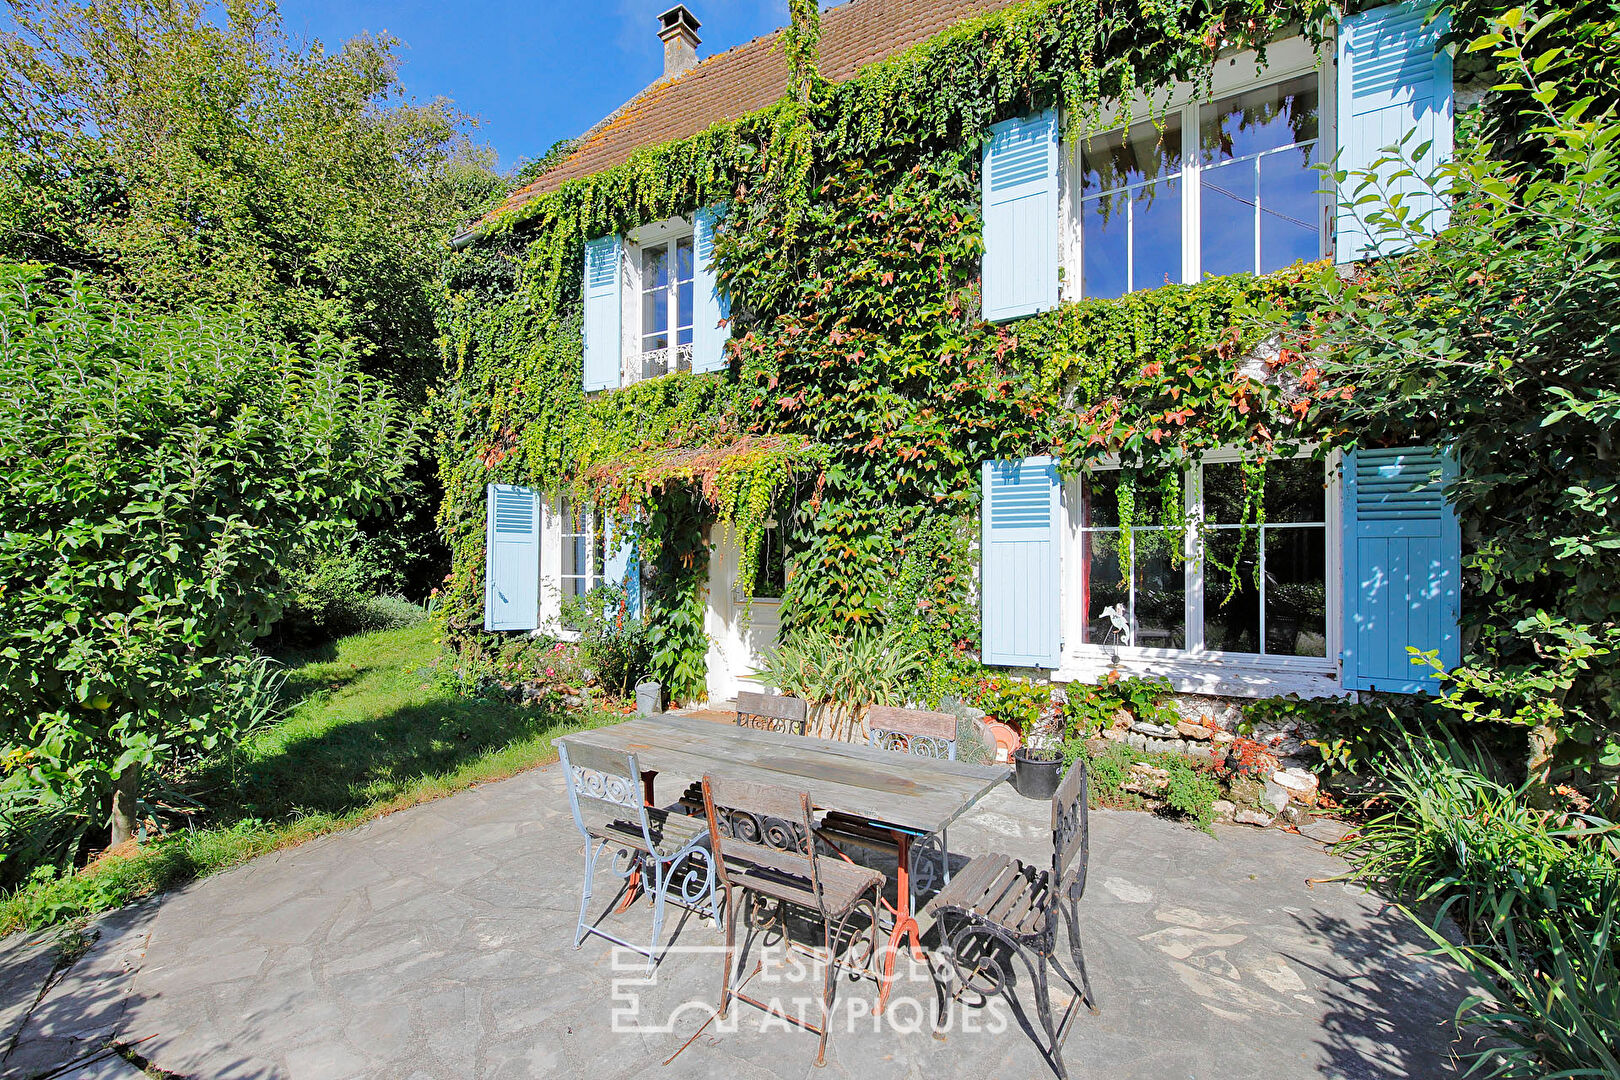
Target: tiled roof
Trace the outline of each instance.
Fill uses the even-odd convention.
[[[513,193],[490,217],[498,216],[537,196],[554,190],[568,180],[588,176],[622,163],[638,148],[689,137],[720,121],[735,119],[770,105],[786,94],[787,68],[778,30],[706,59],[681,77],[655,82],[586,133],[572,153],[536,180]],[[866,65],[885,59],[966,19],[1011,6],[1021,0],[850,0],[823,13],[819,53],[820,74],[832,81],[845,81]]]

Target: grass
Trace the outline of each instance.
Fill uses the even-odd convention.
[[[567,731],[620,719],[607,713],[567,713],[461,696],[437,677],[438,650],[432,627],[425,624],[349,637],[316,651],[290,657],[286,692],[293,706],[284,720],[180,780],[176,788],[187,803],[187,821],[147,844],[99,859],[75,875],[54,879],[36,878],[0,901],[0,934],[52,924],[115,907],[241,863],[253,857],[555,760],[551,739]]]

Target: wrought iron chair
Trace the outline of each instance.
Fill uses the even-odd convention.
[[[803,736],[807,733],[807,702],[800,698],[739,691],[737,698],[736,725]]]
[[[647,956],[649,974],[659,960],[659,946],[669,900],[720,921],[722,914],[717,902],[715,862],[702,821],[647,806],[642,797],[641,772],[635,755],[577,744],[559,747],[573,817],[585,842],[584,884],[574,947],[579,948],[588,934],[594,934]],[[645,947],[618,936],[587,919],[599,858],[611,848],[614,852],[609,866],[633,891],[639,884],[648,890],[653,906],[652,938]]]
[[[937,918],[942,943],[946,943],[960,984],[956,996],[969,989],[984,996],[1013,995],[1008,980],[1010,963],[1004,966],[998,952],[1021,957],[1033,976],[1038,1015],[1050,1043],[1049,1060],[1059,1078],[1067,1078],[1060,1051],[1082,1001],[1093,1014],[1099,1011],[1089,982],[1077,926],[1078,904],[1085,890],[1088,855],[1087,771],[1083,758],[1072,765],[1052,800],[1053,857],[1050,870],[1031,867],[1001,854],[980,855],[969,862],[925,909]],[[1048,969],[1055,970],[1076,994],[1060,1022],[1054,1023],[1049,992]],[[1056,959],[1059,918],[1067,922],[1069,951],[1080,983]],[[948,931],[953,919],[958,929]]]
[[[868,709],[866,718],[871,746],[919,756],[955,761],[957,749],[957,718],[948,713],[878,706]]]
[[[843,968],[881,980],[875,965],[879,962],[878,900],[885,878],[880,872],[814,853],[811,804],[807,792],[788,792],[761,784],[705,776],[701,783],[710,839],[727,908],[725,961],[719,1016],[724,1019],[732,999],[738,999],[820,1035],[815,1065],[824,1065],[836,976]],[[733,890],[740,890],[754,901],[742,955],[746,955],[755,930],[781,925],[785,937],[788,906],[811,912],[820,924],[822,940],[819,960],[825,965],[820,1024],[785,1013],[743,991],[747,978],[732,986],[737,959],[736,946],[737,902]],[[871,938],[866,967],[840,960],[845,951],[856,948],[855,927],[863,914],[870,920]],[[758,839],[745,839],[728,819],[744,815],[762,826]],[[776,901],[777,916],[765,920],[756,916],[771,901]]]
[[[805,700],[789,696],[768,695],[754,692],[739,692],[736,701],[736,725],[803,736],[807,733],[808,706]],[[704,812],[700,783],[694,780],[684,792],[679,801],[680,808],[687,814],[699,815]]]

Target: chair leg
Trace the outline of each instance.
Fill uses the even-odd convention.
[[[587,933],[589,903],[591,899],[596,860],[601,851],[606,845],[605,841],[598,843],[587,838],[584,849],[584,878],[581,904],[576,928],[575,949],[579,949]]]
[[[1047,961],[1044,955],[1038,953],[1036,968],[1036,984],[1034,988],[1039,1019],[1048,1036],[1049,1055],[1051,1063],[1060,1080],[1067,1080],[1066,1071],[1061,1054],[1062,1048],[1058,1039],[1051,1008]]]
[[[727,1013],[731,994],[731,980],[734,961],[736,912],[731,887],[727,885],[724,891],[727,916],[724,927],[726,940],[722,980],[722,990],[718,1014],[719,1018],[724,1019]]]
[[[835,989],[838,963],[835,951],[835,942],[830,917],[822,913],[824,945],[827,955],[825,969],[821,1013],[820,1033],[817,1056],[814,1063],[816,1067],[825,1067],[825,1051],[830,1031],[833,994]]]
[[[648,953],[648,974],[651,975],[655,969],[658,961],[660,939],[666,912],[667,891],[671,883],[673,867],[668,867],[659,859],[653,857],[648,860],[652,864],[653,878],[653,919],[652,938]]]
[[[1081,996],[1089,1011],[1094,1015],[1100,1014],[1100,1010],[1095,1001],[1094,994],[1090,984],[1077,925],[1077,919],[1074,911],[1064,908],[1064,918],[1068,925],[1068,933],[1072,960],[1075,965],[1081,984]]]

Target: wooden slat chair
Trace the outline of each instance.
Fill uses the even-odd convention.
[[[938,920],[941,944],[946,944],[960,983],[955,996],[968,989],[988,996],[1000,993],[1012,1000],[1013,987],[999,955],[1020,956],[1034,977],[1038,1015],[1049,1039],[1048,1059],[1058,1076],[1067,1080],[1060,1050],[1082,1001],[1093,1014],[1098,1011],[1085,966],[1077,924],[1078,904],[1084,893],[1089,852],[1086,765],[1081,758],[1073,764],[1052,799],[1053,856],[1050,869],[1038,869],[998,853],[973,858],[924,909]],[[1055,970],[1077,995],[1060,1022],[1054,1023],[1048,984],[1048,968]],[[1079,984],[1055,957],[1060,918],[1067,922],[1070,958],[1079,977]]]
[[[804,699],[788,696],[769,695],[753,692],[739,692],[736,701],[736,725],[803,736],[807,730],[808,705]],[[697,815],[704,813],[700,783],[694,780],[684,792],[678,803],[686,814]]]
[[[948,713],[873,705],[866,714],[870,745],[875,747],[934,759],[955,760],[957,745],[957,718]],[[897,854],[892,832],[860,817],[835,812],[827,815],[821,823],[821,837],[839,850],[851,845],[886,854]],[[913,847],[914,888],[929,892],[935,885],[950,881],[948,838],[943,831],[935,841]]]
[[[796,697],[748,692],[739,692],[736,701],[736,725],[803,736],[807,733],[807,701]]]
[[[824,1065],[836,977],[842,967],[881,980],[877,906],[885,878],[880,872],[813,852],[811,802],[807,792],[788,792],[763,784],[705,776],[701,784],[711,847],[716,857],[726,908],[726,946],[719,1016],[724,1019],[733,997],[820,1035],[815,1065]],[[755,931],[781,925],[785,937],[788,905],[810,912],[820,924],[822,939],[819,959],[825,966],[820,1023],[785,1013],[743,992],[747,979],[733,986],[738,958],[735,939],[740,900],[751,897],[756,905],[776,901],[778,917],[764,921],[751,917],[741,956],[746,956]],[[840,958],[857,944],[855,928],[863,916],[871,922],[871,942],[865,965],[847,963]],[[738,838],[726,818],[745,814],[762,825],[761,842]]]
[[[710,851],[708,833],[701,820],[644,805],[641,772],[635,755],[583,745],[558,746],[574,820],[585,841],[584,884],[574,947],[579,948],[588,934],[594,934],[647,956],[649,974],[657,964],[667,902],[671,901],[719,920],[714,859]],[[645,946],[627,940],[588,920],[588,914],[599,858],[608,850],[616,852],[608,867],[634,889],[633,873],[646,888],[654,906],[651,942]]]

